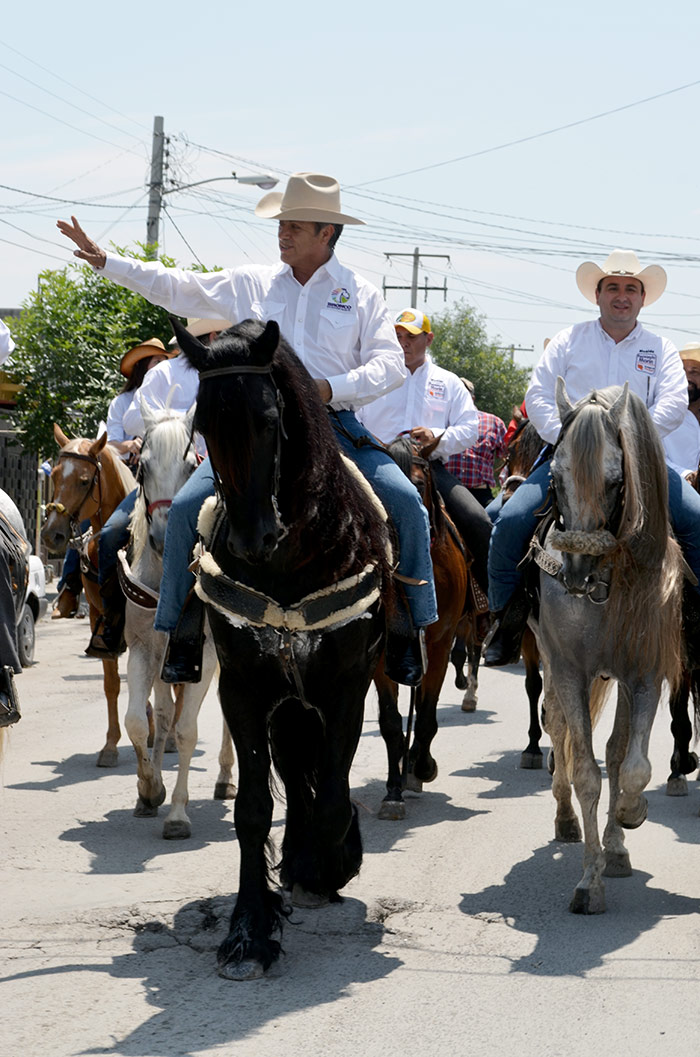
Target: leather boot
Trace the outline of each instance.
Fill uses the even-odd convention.
[[[19,702],[14,681],[13,669],[9,666],[0,667],[0,728],[15,724],[21,717]]]
[[[170,684],[187,683],[198,683],[202,677],[205,605],[192,589],[187,599],[175,631],[170,634],[161,676],[162,681]]]
[[[419,686],[427,667],[427,653],[425,643],[425,629],[421,628],[411,636],[389,631],[387,637],[384,661],[385,674],[395,682],[408,686]]]
[[[100,658],[116,658],[126,650],[124,635],[126,600],[119,584],[118,574],[116,570],[105,580],[100,589],[100,594],[103,600],[103,614],[99,617],[94,631],[85,652],[88,656]]]
[[[525,630],[530,609],[530,605],[524,587],[520,586],[504,608],[493,613],[492,629],[485,641],[484,665],[488,667],[498,667],[516,664],[520,657],[521,642]]]

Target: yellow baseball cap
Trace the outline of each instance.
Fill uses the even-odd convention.
[[[401,310],[394,320],[395,327],[402,327],[412,334],[415,335],[422,333],[431,333],[431,327],[429,318],[422,313],[412,308]]]

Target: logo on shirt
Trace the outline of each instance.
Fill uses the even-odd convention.
[[[338,287],[331,292],[330,299],[327,304],[327,308],[331,308],[342,311],[348,312],[352,310],[352,306],[348,303],[350,300],[350,295],[347,289],[343,287]]]
[[[428,396],[438,400],[444,400],[446,395],[446,390],[445,383],[441,380],[435,379],[430,384],[428,390]]]
[[[657,357],[655,350],[639,350],[636,357],[635,365],[635,369],[640,372],[648,375],[652,375],[656,373]]]

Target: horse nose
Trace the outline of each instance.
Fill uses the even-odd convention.
[[[41,538],[48,548],[50,550],[57,553],[62,553],[66,546],[67,538],[65,534],[59,530],[51,530],[46,527],[41,531]]]

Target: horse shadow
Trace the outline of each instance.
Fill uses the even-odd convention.
[[[688,783],[688,797],[668,797],[665,792],[665,782],[657,787],[646,790],[645,795],[649,804],[649,817],[655,822],[675,832],[678,842],[695,845],[700,844],[700,781],[690,779]]]
[[[96,781],[103,776],[115,775],[124,776],[128,767],[128,773],[134,777],[134,790],[136,773],[136,756],[130,741],[119,744],[119,763],[116,768],[96,768],[97,752],[89,753],[75,753],[61,760],[31,760],[31,767],[53,768],[55,774],[45,779],[30,780],[8,784],[6,788],[29,791],[56,792],[65,787]],[[178,755],[175,751],[164,756],[163,772],[177,771]],[[193,760],[207,756],[207,750],[199,746],[193,754]],[[191,766],[189,771],[206,770],[206,768]]]
[[[654,929],[662,917],[697,916],[698,900],[648,886],[652,876],[636,869],[630,878],[605,878],[607,913],[599,915],[585,916],[570,913],[568,906],[574,888],[581,876],[582,846],[553,842],[536,850],[530,858],[513,866],[502,884],[491,885],[480,892],[464,893],[459,908],[464,914],[492,925],[501,925],[509,931],[499,943],[498,930],[494,929],[492,944],[495,950],[502,945],[504,959],[511,959],[509,972],[543,976],[584,976],[591,970],[603,965],[607,956],[632,944],[639,936]],[[511,958],[513,929],[536,938],[534,950],[515,958]]]
[[[469,768],[452,772],[454,777],[477,778],[492,783],[492,787],[476,794],[479,800],[497,800],[507,798],[530,797],[540,791],[551,791],[552,780],[546,767],[546,748],[543,768],[535,771],[523,769],[519,766],[521,750],[514,750],[503,753],[499,756],[477,761]]]
[[[78,963],[20,973],[4,978],[9,980],[75,972],[101,973],[114,980],[142,981],[143,992],[154,1013],[110,1046],[101,1045],[81,1050],[83,1054],[114,1054],[123,1057],[171,1057],[174,1052],[190,1057],[203,1052],[233,1052],[234,1043],[248,1043],[254,1053],[256,1035],[267,1023],[317,1007],[328,1006],[349,996],[352,988],[385,978],[403,965],[402,960],[379,950],[385,934],[380,907],[367,906],[353,897],[315,912],[295,910],[285,927],[283,938],[284,955],[258,983],[236,984],[216,976],[216,949],[227,933],[234,897],[217,897],[185,903],[170,918],[133,918],[118,925],[133,930],[132,949],[100,964]]]

